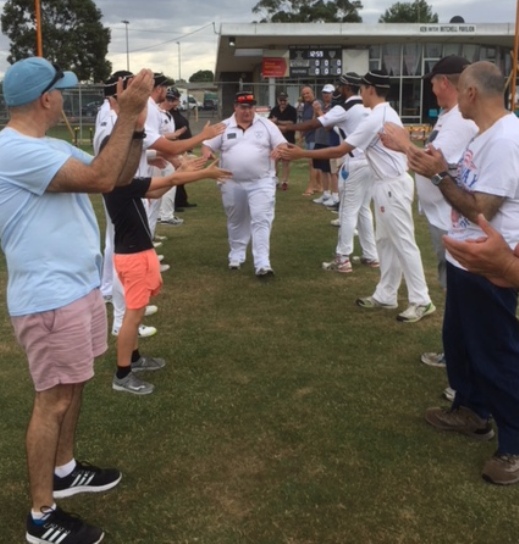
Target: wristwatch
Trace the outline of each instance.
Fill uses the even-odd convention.
[[[446,176],[449,176],[449,172],[448,171],[444,171],[434,175],[430,178],[432,183],[437,187]]]

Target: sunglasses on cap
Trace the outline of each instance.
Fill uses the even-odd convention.
[[[238,104],[243,103],[247,103],[251,102],[255,100],[253,94],[249,94],[245,95],[241,95],[236,98],[236,101]]]
[[[42,95],[49,91],[58,81],[64,77],[64,73],[62,69],[56,64],[52,62],[52,65],[55,70],[55,74],[52,80],[51,81],[45,88],[41,93],[41,95]]]

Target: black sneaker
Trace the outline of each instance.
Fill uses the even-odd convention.
[[[87,463],[82,463],[78,461],[76,467],[71,474],[65,477],[61,478],[54,475],[54,486],[53,497],[58,499],[72,496],[79,493],[96,492],[101,492],[106,491],[114,487],[120,482],[122,475],[117,469],[102,469],[91,465]]]
[[[30,513],[28,516],[26,526],[26,541],[32,544],[45,544],[49,543],[70,544],[98,544],[104,539],[104,532],[99,528],[87,524],[79,517],[74,514],[70,514],[65,512],[59,508],[53,511],[48,507],[49,514],[39,523],[35,523]],[[42,508],[42,513],[48,509]]]

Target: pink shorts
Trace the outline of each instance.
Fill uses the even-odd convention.
[[[84,297],[66,306],[57,309],[39,313],[11,318],[17,340],[27,354],[29,369],[36,391],[44,391],[61,384],[71,384],[82,383],[92,378],[94,374],[93,366],[94,358],[107,351],[107,324],[105,303],[98,288]]]
[[[143,308],[149,303],[151,297],[157,295],[160,291],[162,284],[162,279],[160,271],[160,265],[155,249],[150,249],[145,251],[132,254],[114,254],[114,266],[122,285],[123,284],[126,307],[131,310],[135,310]]]

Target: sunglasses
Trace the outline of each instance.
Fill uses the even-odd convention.
[[[251,102],[255,100],[253,94],[249,94],[245,95],[241,95],[237,97],[236,101],[238,104],[242,103],[246,103]]]
[[[49,91],[58,81],[64,77],[64,73],[60,67],[56,64],[52,62],[52,66],[53,66],[55,70],[55,74],[52,80],[51,81],[45,88],[41,93],[41,95],[42,95]]]

